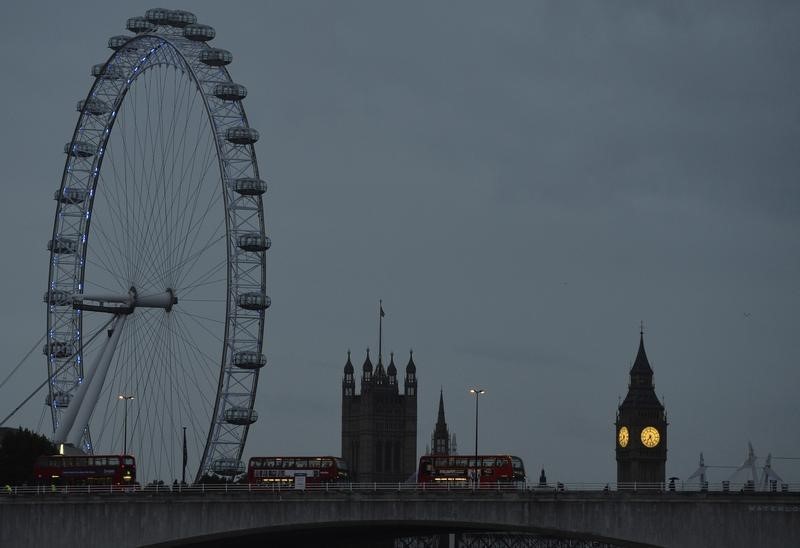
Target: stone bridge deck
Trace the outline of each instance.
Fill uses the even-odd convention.
[[[629,492],[443,491],[309,491],[243,492],[149,492],[101,494],[52,494],[0,496],[0,547],[170,546],[216,546],[230,542],[240,546],[296,546],[303,544],[350,546],[359,538],[381,538],[465,531],[517,531],[580,539],[594,539],[620,546],[655,546],[684,548],[800,546],[800,493]]]

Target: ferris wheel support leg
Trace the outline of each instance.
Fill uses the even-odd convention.
[[[109,335],[94,366],[90,368],[62,420],[54,437],[56,443],[72,443],[77,447],[80,443],[86,426],[97,401],[117,345],[120,338],[127,315],[119,314],[115,318],[109,329]]]

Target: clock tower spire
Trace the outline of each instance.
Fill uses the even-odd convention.
[[[616,423],[616,439],[617,481],[619,488],[632,487],[636,484],[662,484],[666,481],[665,466],[667,454],[667,420],[664,406],[655,393],[655,386],[653,382],[653,371],[644,348],[643,329],[641,329],[639,346],[635,361],[630,370],[630,380],[626,397],[618,407]]]

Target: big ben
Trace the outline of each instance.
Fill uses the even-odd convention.
[[[615,439],[617,467],[617,483],[620,488],[633,488],[635,484],[663,484],[665,480],[665,466],[667,455],[667,421],[665,409],[655,392],[653,380],[653,372],[644,349],[643,332],[640,332],[640,342],[638,352],[634,363],[630,370],[630,381],[627,394],[617,411]]]

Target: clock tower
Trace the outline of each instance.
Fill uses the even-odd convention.
[[[630,381],[626,397],[619,406],[617,411],[615,440],[617,467],[617,485],[622,488],[632,488],[634,483],[641,484],[665,484],[665,466],[667,455],[667,419],[665,409],[655,392],[653,373],[644,348],[643,331],[640,331],[640,343],[635,361],[630,371]]]

